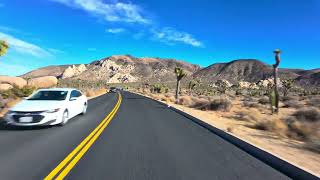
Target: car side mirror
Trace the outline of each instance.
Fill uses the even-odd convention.
[[[77,100],[77,97],[72,97],[68,100],[73,101]]]

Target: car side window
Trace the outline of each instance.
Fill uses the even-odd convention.
[[[73,90],[70,95],[70,99],[74,97],[79,97],[77,95],[77,91]]]
[[[76,94],[77,96],[75,97],[79,97],[82,96],[81,92],[77,91],[76,90]]]

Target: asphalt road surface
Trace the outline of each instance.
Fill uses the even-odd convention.
[[[136,180],[176,180],[247,179],[289,179],[284,175],[221,138],[166,107],[144,97],[126,92],[122,92],[122,98],[116,93],[109,93],[89,101],[88,111],[86,115],[73,118],[67,125],[62,127],[20,128],[0,126],[0,180],[16,179],[31,180],[46,178],[72,152],[104,120],[108,120],[104,127],[99,129],[101,133],[93,142],[84,153],[79,151],[52,177],[57,178],[66,169],[65,179],[72,179],[79,180],[83,179]],[[104,118],[111,112],[115,117]],[[118,103],[120,107],[116,112],[114,108]],[[77,155],[79,159],[72,164]],[[119,99],[123,99],[120,106]]]

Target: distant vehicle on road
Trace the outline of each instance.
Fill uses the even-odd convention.
[[[49,125],[64,125],[73,117],[79,114],[85,114],[88,106],[87,100],[86,96],[82,94],[79,90],[75,89],[65,88],[56,88],[52,89],[42,89],[37,91],[32,95],[16,105],[17,106],[12,107],[5,116],[5,121],[9,124],[19,126],[26,126]]]
[[[109,92],[114,93],[118,91],[118,88],[114,87],[110,87]]]

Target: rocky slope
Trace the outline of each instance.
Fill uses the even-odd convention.
[[[176,67],[181,67],[185,70],[187,74],[191,75],[197,71],[200,70],[200,66],[172,59],[148,58],[136,58],[129,55],[121,55],[119,56],[113,56],[109,57],[99,60],[93,62],[89,64],[75,65],[65,66],[51,66],[35,70],[21,76],[24,77],[35,77],[40,76],[45,74],[54,75],[57,77],[64,79],[65,78],[73,78],[85,80],[105,80],[110,83],[133,82],[138,82],[142,81],[147,82],[154,82],[173,81],[175,80],[174,69]]]
[[[258,60],[254,59],[243,59],[239,60],[235,60],[228,63],[217,63],[202,69],[193,74],[193,78],[200,78],[206,81],[215,81],[219,79],[225,79],[232,83],[235,83],[240,81],[251,82],[257,82],[260,80],[267,79],[271,77],[273,73],[273,69],[272,66],[266,64]],[[283,69],[279,68],[279,79],[295,79],[297,83],[304,86],[308,85],[315,86],[320,86],[320,79],[319,77],[320,73],[320,69],[307,70],[297,69]]]
[[[272,76],[273,71],[272,66],[266,64],[256,59],[244,59],[236,60],[226,63],[217,63],[201,69],[200,66],[172,59],[150,58],[138,58],[128,55],[118,55],[109,57],[99,60],[94,61],[88,64],[75,65],[50,66],[32,71],[21,77],[30,78],[44,76],[55,76],[63,79],[67,78],[87,80],[104,80],[110,83],[133,82],[162,82],[175,81],[174,67],[182,67],[191,78],[201,78],[205,82],[211,82],[219,79],[223,79],[227,80],[233,84],[240,81],[256,83],[261,80],[268,79]],[[305,86],[320,86],[320,69],[307,70],[299,69],[283,69],[279,68],[279,77],[282,79],[295,79],[298,84]]]

